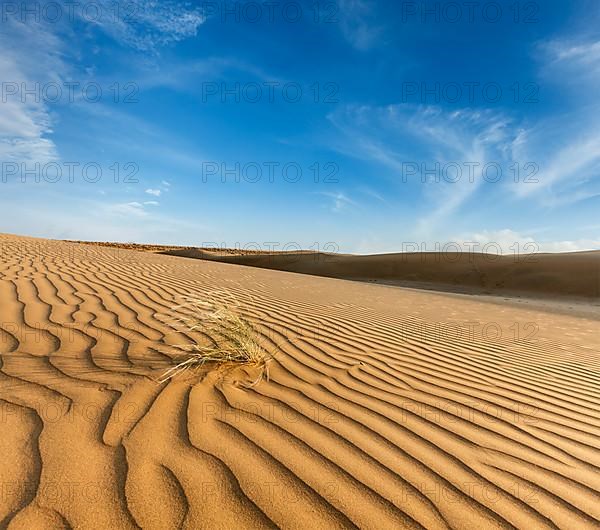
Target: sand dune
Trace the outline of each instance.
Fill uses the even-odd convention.
[[[337,278],[392,283],[444,290],[484,293],[500,293],[578,297],[599,300],[600,296],[600,251],[553,254],[507,255],[503,256],[477,253],[406,253],[375,255],[355,255],[312,253],[269,253],[245,252],[236,254],[189,248],[173,248],[161,250],[167,254],[272,269]]]
[[[453,296],[121,249],[0,235],[0,528],[21,529],[87,528],[452,528],[599,528],[600,522],[600,340],[597,321],[457,298]],[[184,332],[173,324],[174,308],[182,296],[219,295],[250,320],[274,357],[269,380],[248,388],[255,375],[249,370],[209,367],[159,385],[156,381],[171,365],[176,345],[200,340],[199,334]],[[597,263],[594,255],[572,257],[577,276],[559,292],[578,294],[590,277],[587,263]],[[504,280],[518,289],[528,273],[520,268]],[[340,271],[361,275],[370,266],[337,264]],[[381,257],[374,257],[390,275],[405,274]],[[496,281],[491,269],[485,269],[485,286]],[[539,280],[555,286],[556,277]]]

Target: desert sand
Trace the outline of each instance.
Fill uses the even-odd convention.
[[[598,320],[448,294],[414,290],[118,248],[0,235],[0,528],[21,529],[90,528],[432,528],[480,529],[495,528],[598,528],[600,524],[600,340]],[[182,296],[218,296],[250,320],[272,357],[268,379],[251,386],[257,375],[250,368],[209,366],[158,384],[158,379],[173,365],[176,345],[201,340],[201,332],[186,332],[172,323]],[[586,267],[574,271],[564,293],[579,294]]]
[[[551,254],[538,253],[509,255],[487,254],[467,251],[457,252],[402,253],[373,255],[330,254],[319,252],[237,252],[233,249],[214,251],[207,249],[163,247],[154,249],[170,255],[209,260],[329,277],[365,281],[377,281],[385,283],[439,290],[484,294],[500,294],[557,297],[581,298],[597,303],[600,299],[600,251]]]

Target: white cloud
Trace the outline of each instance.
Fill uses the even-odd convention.
[[[145,193],[151,195],[158,197],[160,196],[162,192],[160,189],[155,189],[149,188],[145,190]]]
[[[591,64],[600,63],[600,41],[591,42],[575,45],[566,43],[559,41],[554,41],[551,47],[555,53],[556,59],[557,61],[570,60],[575,60],[585,64]]]
[[[360,50],[366,50],[372,47],[381,33],[381,28],[374,23],[375,13],[373,4],[367,0],[339,0],[338,4],[339,8],[338,14],[340,23],[341,30],[345,38],[356,48]]]
[[[535,198],[546,205],[553,206],[578,202],[600,194],[600,189],[593,184],[600,176],[600,106],[597,101],[597,94],[600,87],[600,40],[564,37],[543,42],[538,47],[542,64],[540,74],[545,83],[550,83],[560,91],[561,105],[567,109],[528,127],[514,145],[514,156],[522,165],[526,160],[539,165],[539,173],[534,177],[537,182],[521,183],[511,187],[519,198]]]
[[[142,204],[152,206],[158,206],[159,204],[159,202],[155,201],[146,201]]]
[[[467,251],[471,249],[475,252],[485,252],[493,254],[501,253],[506,255],[515,254],[529,254],[539,252],[555,253],[560,252],[574,252],[600,249],[600,239],[585,239],[556,241],[539,239],[508,229],[502,230],[490,231],[486,230],[456,238],[454,241]]]
[[[401,194],[409,187],[419,187],[430,205],[427,214],[417,220],[418,228],[425,233],[429,232],[445,218],[460,208],[482,184],[481,168],[491,162],[503,164],[510,159],[514,141],[519,137],[519,130],[504,114],[487,110],[462,109],[457,111],[446,111],[434,106],[399,104],[382,107],[360,106],[350,106],[329,115],[329,119],[342,134],[334,148],[344,154],[383,166],[392,173],[391,182],[402,187]],[[422,174],[414,175],[411,183],[406,175],[406,164],[415,164],[420,169],[440,168],[436,172],[440,178],[439,183],[429,179],[422,183]],[[451,164],[459,164],[462,177],[456,182],[448,182],[441,178],[441,168]],[[478,164],[479,172],[470,178],[468,164]]]
[[[351,199],[345,194],[341,192],[320,192],[317,194],[328,197],[333,200],[332,201],[331,211],[335,213],[341,212],[350,206],[355,206],[358,204]]]
[[[65,202],[65,195],[57,190],[46,190],[37,192],[35,188],[26,190],[27,200],[17,201],[5,194],[0,194],[0,208],[3,230],[9,233],[24,234],[32,236],[65,239],[109,241],[130,241],[164,244],[194,245],[203,240],[208,241],[215,240],[208,235],[214,228],[167,215],[160,215],[155,207],[145,213],[140,202],[109,202],[104,199],[91,199],[87,193],[71,197],[70,202]],[[56,203],[62,206],[56,209]]]
[[[522,167],[526,161],[536,163],[540,172],[526,182],[515,183],[512,187],[517,197],[529,197],[535,194],[545,203],[551,205],[578,201],[595,195],[599,192],[592,192],[589,183],[600,175],[600,124],[590,123],[588,118],[584,116],[577,118],[577,114],[547,121],[534,129],[531,129],[519,144],[515,146],[515,159],[520,161]]]
[[[171,184],[170,182],[164,180],[160,182],[162,183],[162,185],[167,188],[170,188]]]
[[[544,76],[560,84],[574,84],[584,82],[600,82],[600,41],[596,40],[581,41],[559,39],[543,42],[539,47],[544,63],[542,70]]]
[[[584,239],[580,240],[552,241],[548,241],[539,243],[540,251],[551,253],[576,252],[596,250],[600,250],[600,239]]]
[[[384,107],[350,106],[329,115],[329,120],[342,134],[332,146],[339,153],[384,167],[380,175],[401,193],[421,193],[429,212],[416,219],[417,231],[425,238],[433,235],[442,222],[463,209],[483,185],[489,193],[495,193],[500,200],[514,203],[523,199],[534,200],[539,204],[550,207],[565,205],[600,196],[600,105],[578,109],[541,120],[527,128],[499,112],[488,110],[464,109],[457,111],[446,111],[436,107],[403,104]],[[456,182],[449,182],[442,178],[437,183],[431,176],[423,183],[422,167],[432,169],[439,179],[442,167],[451,167],[455,163],[461,165],[461,178]],[[503,177],[492,187],[484,181],[481,169],[487,164],[499,164]],[[469,170],[464,163],[478,163],[475,181],[469,180]],[[407,166],[418,172],[406,179]],[[519,167],[519,176],[515,175],[515,167]]]
[[[115,16],[114,4],[113,0],[99,0],[101,16],[96,21],[82,13],[84,20],[99,27],[118,42],[141,51],[151,52],[160,47],[178,42],[196,35],[199,28],[206,20],[202,9],[186,2],[180,2],[172,0],[149,1],[145,0],[129,0],[126,11],[120,16]]]
[[[17,10],[17,15],[5,14],[0,35],[0,77],[2,81],[2,100],[0,108],[0,156],[4,162],[16,161],[26,163],[57,161],[59,157],[56,146],[52,138],[54,118],[50,108],[39,94],[24,95],[23,89],[38,91],[40,86],[52,82],[62,87],[65,80],[79,78],[72,66],[66,66],[69,55],[76,56],[78,51],[65,43],[72,30],[65,22],[68,18],[61,19],[60,23],[47,23],[35,20],[33,16],[25,17]],[[157,47],[173,43],[195,35],[198,27],[205,21],[200,9],[181,2],[166,0],[159,2],[140,0],[131,0],[119,18],[116,14],[112,0],[102,0],[95,6],[101,15],[98,21],[92,21],[92,14],[82,18],[87,24],[99,26],[117,40],[141,50],[153,50]],[[80,5],[75,5],[73,12],[83,17],[84,11]],[[6,93],[11,90],[17,90],[16,94]]]
[[[53,131],[50,111],[38,95],[39,87],[46,83],[59,81],[69,71],[62,60],[63,48],[61,42],[41,24],[24,24],[8,16],[2,23],[2,30],[0,34],[0,77],[2,81],[2,101],[0,105],[0,156],[4,162],[18,162],[26,164],[30,167],[32,163],[44,163],[57,160],[58,156],[56,147],[50,136]]]
[[[357,191],[367,196],[375,199],[383,203],[387,203],[386,199],[380,194],[377,192],[367,187],[363,186],[360,186]]]
[[[128,203],[123,203],[111,205],[108,206],[108,211],[111,213],[116,214],[127,217],[144,217],[148,215],[144,208],[142,204],[138,202],[130,202]]]
[[[460,237],[455,238],[454,242],[458,243],[461,249],[471,249],[475,252],[484,252],[494,254],[508,254],[528,250],[530,253],[536,250],[535,241],[532,237],[526,236],[509,229],[504,229],[500,230],[492,231],[485,230]]]

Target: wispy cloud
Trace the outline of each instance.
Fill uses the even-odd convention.
[[[113,214],[117,214],[126,217],[146,217],[148,214],[144,208],[143,204],[133,201],[135,202],[122,203],[110,205],[108,207],[108,211]]]
[[[387,203],[386,199],[379,193],[367,187],[362,186],[357,189],[357,191],[367,196],[368,197],[373,198],[383,203]]]
[[[151,195],[158,197],[161,195],[162,191],[159,189],[157,189],[149,188],[145,190],[145,193]]]
[[[600,40],[589,40],[585,41],[564,39],[556,39],[543,42],[537,47],[543,62],[542,73],[546,79],[557,83],[570,85],[583,82],[600,82]]]
[[[358,50],[366,50],[375,45],[382,31],[381,26],[377,24],[376,19],[375,5],[368,0],[340,0],[338,3],[339,9],[338,18],[339,16],[341,30],[345,38]]]
[[[457,111],[447,111],[437,107],[401,104],[382,107],[363,106],[346,108],[330,115],[329,119],[342,134],[333,147],[346,155],[380,165],[391,171],[396,185],[400,186],[406,177],[405,169],[409,163],[419,168],[419,173],[412,185],[421,187],[422,192],[431,205],[430,212],[417,221],[424,231],[430,230],[439,222],[462,206],[481,185],[483,180],[481,175],[472,178],[467,173],[468,164],[478,164],[479,172],[488,163],[503,163],[510,159],[513,142],[518,138],[519,130],[508,117],[501,113],[485,110],[464,109]],[[426,174],[427,168],[443,167],[447,164],[460,164],[464,173],[457,182],[433,181]]]
[[[345,210],[350,206],[357,206],[357,203],[350,198],[343,192],[318,192],[317,194],[330,198],[332,202],[331,205],[331,212],[338,213]]]
[[[524,133],[520,142],[513,147],[516,160],[534,162],[539,168],[539,173],[528,181],[515,184],[511,187],[518,198],[522,198],[534,196],[547,205],[576,202],[599,193],[600,189],[593,191],[589,184],[600,176],[600,123],[596,123],[580,113],[573,113],[567,115],[550,119]]]
[[[3,84],[3,98],[0,116],[0,155],[3,161],[32,162],[44,163],[60,159],[53,137],[55,117],[53,111],[39,94],[23,95],[23,88],[37,90],[46,83],[53,82],[60,86],[69,78],[85,77],[72,59],[78,56],[79,51],[66,42],[72,29],[64,24],[54,24],[13,14],[8,11],[3,17],[0,35],[0,74]],[[198,28],[205,20],[199,8],[191,7],[186,3],[169,0],[158,2],[135,0],[128,3],[127,10],[118,16],[112,1],[102,0],[97,4],[97,10],[101,15],[97,21],[88,16],[82,19],[85,24],[98,26],[117,41],[143,51],[150,51],[195,35]],[[73,12],[81,16],[82,8],[76,4]],[[10,93],[14,86],[15,93]]]
[[[86,195],[78,196],[67,202],[68,207],[57,208],[53,206],[65,196],[58,192],[40,194],[27,190],[27,200],[18,202],[4,194],[0,194],[0,209],[4,230],[11,233],[25,233],[29,235],[42,237],[107,241],[128,241],[190,245],[198,244],[203,240],[214,240],[208,235],[213,228],[166,214],[159,214],[160,209],[137,201],[112,201],[91,199]]]
[[[453,242],[460,244],[460,248],[471,249],[475,252],[480,252],[484,251],[491,254],[500,254],[509,255],[513,254],[524,255],[540,252],[574,252],[590,250],[594,250],[600,247],[600,237],[596,239],[585,239],[556,241],[538,238],[508,229],[490,231],[486,230],[455,238]]]
[[[588,37],[585,41],[573,35],[566,35],[559,38],[544,41],[537,46],[540,60],[540,77],[560,91],[563,110],[540,120],[523,132],[519,142],[515,143],[515,157],[520,160],[529,160],[539,165],[539,172],[535,180],[524,185],[513,186],[513,190],[519,198],[536,198],[548,206],[574,203],[600,194],[600,186],[592,184],[600,177],[600,108],[595,95],[600,87],[600,40]]]
[[[110,0],[99,0],[101,16],[97,20],[85,19],[95,25],[118,42],[141,51],[152,52],[163,46],[178,42],[196,35],[199,28],[206,20],[203,10],[186,2],[180,2],[172,0],[151,1],[143,0],[129,0],[126,11],[120,16],[115,16],[114,2]]]
[[[3,161],[44,163],[56,160],[58,156],[56,146],[50,137],[53,131],[50,111],[45,103],[34,93],[26,95],[22,88],[33,90],[44,83],[60,81],[67,73],[68,69],[62,59],[64,49],[61,41],[43,25],[35,23],[26,24],[7,16],[2,22],[2,30],[0,34],[0,76],[3,85],[0,118],[0,155]],[[14,42],[20,42],[17,47]]]

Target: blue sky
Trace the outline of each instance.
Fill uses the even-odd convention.
[[[600,248],[600,101],[600,4],[596,1],[564,1],[430,2],[403,2],[340,0],[315,6],[315,2],[257,2],[101,1],[73,3],[48,2],[2,2],[0,39],[2,84],[0,112],[0,231],[54,238],[131,241],[195,245],[252,246],[258,248],[313,248],[364,253],[443,248],[448,241],[475,250],[512,252],[515,248],[562,251]]]

